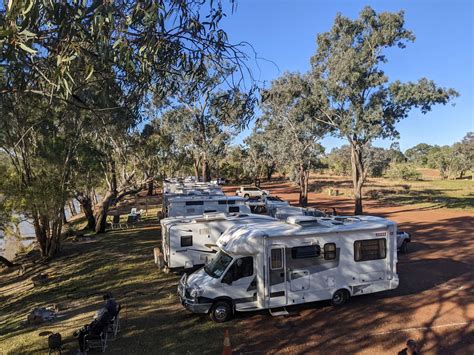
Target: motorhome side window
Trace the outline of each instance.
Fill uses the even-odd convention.
[[[181,247],[186,247],[191,246],[193,245],[192,236],[192,235],[188,236],[181,236]]]
[[[231,213],[239,212],[240,210],[238,206],[230,206],[228,209],[230,214]]]
[[[229,269],[227,273],[224,277],[223,281],[227,282],[231,281],[236,281],[242,278],[252,276],[253,274],[253,257],[244,257],[236,260]]]
[[[187,206],[199,205],[203,205],[205,203],[202,201],[186,201],[185,204]]]
[[[324,259],[327,260],[332,260],[336,259],[336,244],[334,243],[326,243],[324,246]]]
[[[354,261],[367,261],[371,260],[384,259],[386,256],[386,238],[378,238],[380,239],[360,240],[354,242]]]
[[[272,270],[277,269],[281,269],[283,266],[283,256],[282,254],[283,250],[279,248],[277,249],[272,249],[271,252],[271,264],[270,266]]]
[[[320,256],[321,252],[321,249],[319,245],[308,245],[310,246],[305,246],[293,247],[291,250],[292,258],[294,259],[298,259],[316,257]]]

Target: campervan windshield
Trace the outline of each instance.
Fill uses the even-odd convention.
[[[214,278],[218,278],[221,277],[224,272],[232,261],[232,257],[227,254],[221,250],[220,250],[212,260],[212,261],[205,266],[204,267],[205,272],[210,276]]]

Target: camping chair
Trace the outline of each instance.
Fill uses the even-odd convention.
[[[112,221],[111,225],[112,229],[121,229],[123,228],[121,223],[120,220],[121,216],[119,215],[113,215],[112,217]]]
[[[113,335],[113,338],[110,340],[115,340],[117,336],[117,335],[120,331],[120,321],[119,316],[121,308],[121,307],[120,303],[118,306],[116,315],[114,316],[109,324],[107,331]]]
[[[86,334],[84,338],[84,349],[88,349],[97,348],[102,350],[104,353],[107,347],[108,333],[108,324],[106,324],[99,335]]]
[[[128,229],[128,227],[129,225],[133,227],[134,226],[138,223],[139,219],[137,215],[128,215],[126,225]]]

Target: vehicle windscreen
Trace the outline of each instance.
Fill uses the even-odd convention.
[[[219,278],[224,272],[232,261],[232,257],[231,257],[221,250],[220,250],[212,260],[211,262],[207,264],[204,268],[205,272],[210,276],[214,278]]]

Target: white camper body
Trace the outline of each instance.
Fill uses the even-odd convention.
[[[341,305],[350,297],[392,289],[398,286],[399,280],[396,271],[397,258],[396,235],[396,223],[386,219],[367,216],[344,218],[339,217],[321,218],[306,216],[289,217],[287,222],[279,221],[229,228],[218,240],[219,251],[209,264],[189,276],[183,275],[177,290],[184,308],[196,313],[210,313],[212,319],[219,322],[227,321],[235,311],[249,311],[261,309],[271,309],[304,303],[331,299],[334,305]]]
[[[193,268],[204,265],[213,258],[217,250],[217,240],[223,233],[227,229],[233,226],[240,225],[240,226],[251,223],[266,222],[274,220],[273,218],[261,215],[237,213],[235,214],[212,213],[200,216],[180,217],[170,217],[161,220],[162,240],[162,245],[164,260],[168,268],[172,269],[181,268]]]
[[[194,195],[192,196],[175,196],[168,199],[167,200],[163,207],[164,215],[166,217],[201,215],[205,213],[219,212],[224,213],[250,213],[250,208],[245,203],[245,199],[236,196],[214,195],[210,196],[202,195]]]

